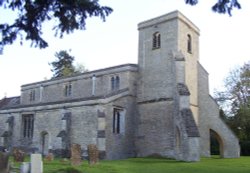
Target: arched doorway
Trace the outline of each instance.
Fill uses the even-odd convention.
[[[224,157],[223,152],[224,154],[224,148],[223,144],[224,145],[222,140],[218,133],[215,131],[211,129],[210,130],[210,154],[213,155],[218,155],[222,158]]]
[[[42,155],[47,155],[49,152],[49,136],[48,132],[44,131],[41,133],[41,151]]]

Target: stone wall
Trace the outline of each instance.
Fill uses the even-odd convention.
[[[175,154],[176,144],[176,126],[184,122],[183,117],[179,116],[179,109],[184,100],[178,96],[177,86],[180,83],[188,88],[191,94],[190,98],[186,99],[188,110],[191,109],[193,113],[190,115],[190,119],[194,118],[198,122],[198,98],[197,89],[198,91],[197,74],[198,46],[199,30],[196,26],[178,11],[173,12],[138,24],[139,34],[139,65],[138,100],[138,134],[137,147],[139,157],[156,153],[164,156],[177,158]],[[180,131],[180,137],[183,142],[182,148],[179,152],[181,159],[189,161],[195,161],[199,160],[198,148],[192,146],[199,146],[199,135],[190,137],[186,131],[191,127],[184,124]],[[156,48],[152,47],[154,33],[160,33],[160,47]],[[192,38],[192,52],[187,52],[187,37],[190,34]],[[192,125],[196,127],[195,121]],[[196,139],[191,139],[193,137]]]
[[[139,103],[138,108],[138,118],[137,141],[136,139],[137,156],[141,157],[156,154],[172,158],[174,158],[174,142],[175,138],[174,133],[174,103],[172,99],[167,100],[162,100],[151,102]]]
[[[239,157],[239,147],[238,140],[228,127],[223,123],[219,116],[218,106],[209,94],[207,73],[198,62],[199,58],[199,29],[177,10],[162,16],[142,22],[138,25],[139,35],[138,66],[134,64],[127,64],[89,72],[69,77],[48,80],[21,86],[21,104],[8,107],[0,107],[0,132],[5,132],[1,135],[9,136],[8,141],[2,136],[0,142],[0,146],[6,145],[10,147],[20,147],[29,152],[39,152],[45,154],[49,152],[66,156],[71,144],[75,143],[81,145],[82,157],[87,157],[87,146],[91,144],[96,145],[99,151],[99,156],[104,159],[120,159],[137,156],[160,155],[187,161],[199,161],[199,147],[201,155],[210,157],[210,148],[209,133],[212,129],[220,138],[222,149],[222,157]],[[29,139],[24,139],[23,115],[34,115],[34,126],[33,137]],[[111,79],[118,76],[120,80],[119,89],[112,90]],[[160,34],[160,42],[159,47],[153,47],[153,36],[156,32]],[[65,97],[64,90],[66,85],[71,85],[71,95]],[[187,50],[187,38],[188,34],[192,38],[191,51]],[[10,131],[7,121],[10,116],[14,118],[13,127]],[[35,91],[35,100],[30,100],[30,94]],[[119,118],[119,130],[115,131],[118,125],[114,126],[114,122],[118,123]]]
[[[174,93],[173,86],[173,81],[175,80],[173,74],[173,70],[171,56],[170,56],[173,50],[176,49],[177,43],[177,33],[176,29],[177,25],[177,21],[173,19],[171,15],[165,15],[143,22],[138,25],[139,35],[139,55],[138,59],[139,73],[138,87],[137,94],[138,102],[155,99],[164,98],[172,98]],[[152,43],[153,33],[159,32],[161,36],[161,47],[157,49],[152,48]]]
[[[185,83],[186,83],[191,94],[190,97],[190,107],[193,113],[196,122],[198,125],[198,116],[199,118],[198,111],[198,76],[197,63],[199,59],[199,29],[188,19],[180,13],[178,13],[180,20],[178,20],[178,50],[176,51],[181,51],[183,54],[185,58]],[[190,35],[191,39],[191,51],[187,50],[188,35]]]
[[[114,102],[108,104],[106,108],[106,131],[105,129],[106,135],[106,153],[107,159],[122,159],[135,156],[135,130],[136,106],[135,97],[129,96],[130,97],[125,97],[114,101]],[[124,130],[122,131],[118,134],[113,132],[113,114],[114,108],[117,108],[121,110],[123,114],[124,118]]]
[[[9,116],[14,116],[14,124],[13,133],[7,145],[4,137],[1,137],[0,146],[6,145],[11,148],[14,147],[22,148],[25,152],[38,152],[45,154],[52,152],[56,155],[69,156],[69,151],[71,143],[76,143],[81,145],[83,153],[83,157],[87,157],[87,145],[95,143],[100,151],[100,158],[106,158],[106,116],[100,118],[99,114],[110,115],[105,111],[111,111],[115,100],[116,104],[125,108],[128,114],[126,117],[127,129],[125,137],[125,141],[121,140],[117,153],[115,152],[107,155],[109,159],[130,157],[134,155],[132,144],[131,140],[133,136],[132,126],[133,122],[130,118],[134,117],[135,105],[134,96],[136,93],[137,66],[133,65],[121,65],[123,66],[114,67],[96,71],[72,77],[55,80],[50,80],[22,86],[22,100],[21,104],[14,108],[0,110],[0,124],[1,132],[7,131],[8,125],[6,122]],[[34,117],[33,137],[29,139],[23,137],[23,130],[22,116],[31,113]],[[63,98],[63,90],[64,84],[69,82],[71,80],[72,88],[72,96],[68,102],[67,98]],[[120,86],[119,90],[111,91],[111,76],[119,76],[120,80]],[[35,88],[37,99],[33,102],[29,102],[29,92]],[[92,96],[93,92],[92,79],[93,74],[96,74],[95,85],[95,94],[99,96]],[[125,95],[129,95],[133,97],[120,101],[118,100]],[[43,100],[39,98],[42,85],[42,92]],[[67,119],[66,114],[70,114],[70,119]]]
[[[130,84],[131,77],[137,72],[137,66],[133,64],[127,64],[119,66],[88,72],[78,75],[70,77],[49,80],[26,85],[23,85],[21,89],[21,105],[32,104],[36,104],[56,102],[75,99],[90,98],[94,96],[100,96],[109,94],[111,92],[111,77],[115,76],[119,76],[120,80],[120,89],[128,88]],[[66,97],[64,93],[65,86],[71,84],[72,90],[71,95]],[[30,93],[34,90],[35,92],[35,100],[30,101]],[[93,76],[95,76],[95,80],[93,82]],[[93,93],[93,89],[95,90]]]
[[[218,135],[220,139],[221,153],[221,157],[228,158],[232,158],[239,157],[240,155],[240,151],[239,142],[237,138],[234,134],[229,128],[222,120],[219,116],[219,108],[217,104],[213,98],[209,95],[208,80],[208,74],[200,64],[199,65],[199,100],[200,112],[199,110],[200,118],[199,124],[200,138],[200,151],[202,156],[206,156],[209,157],[210,155],[210,130],[213,130]]]

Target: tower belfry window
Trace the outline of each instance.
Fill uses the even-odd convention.
[[[157,49],[161,47],[161,36],[159,32],[155,32],[153,35],[152,46],[153,49]]]
[[[190,53],[192,53],[192,39],[191,35],[188,34],[187,37],[187,51]]]

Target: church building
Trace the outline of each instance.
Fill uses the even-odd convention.
[[[87,145],[92,144],[97,145],[101,159],[122,159],[132,157],[141,157],[153,155],[158,155],[185,161],[199,161],[201,156],[210,157],[210,133],[214,133],[219,143],[221,157],[228,158],[239,157],[240,151],[239,142],[237,138],[219,116],[219,108],[216,102],[209,94],[208,73],[199,62],[199,29],[179,11],[175,11],[146,21],[138,24],[139,37],[138,58],[138,64],[126,64],[87,72],[71,76],[22,85],[21,90],[21,95],[17,97],[3,98],[0,102],[0,146],[10,149],[17,147],[22,149],[28,153],[39,153],[46,155],[50,152],[63,157],[68,156],[71,144],[81,144],[82,157],[87,157]]]

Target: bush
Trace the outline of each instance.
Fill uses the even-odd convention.
[[[240,142],[241,150],[241,155],[244,156],[250,156],[250,141],[242,141]]]

